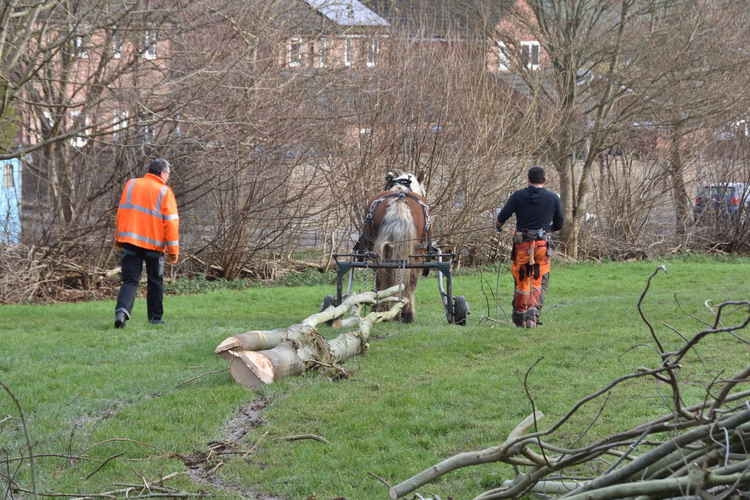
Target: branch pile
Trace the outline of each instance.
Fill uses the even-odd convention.
[[[502,462],[524,470],[498,487],[479,494],[475,500],[518,498],[533,493],[575,500],[599,500],[621,498],[647,499],[654,498],[695,499],[748,497],[750,490],[750,390],[740,390],[740,385],[750,380],[750,365],[726,380],[714,379],[706,389],[704,402],[691,406],[684,405],[682,393],[684,383],[679,377],[680,361],[702,341],[711,335],[730,334],[747,327],[750,322],[750,301],[725,302],[715,307],[713,323],[691,337],[684,337],[684,344],[675,351],[667,352],[640,307],[653,277],[664,268],[660,266],[650,277],[638,303],[638,309],[660,354],[660,366],[650,369],[643,368],[613,381],[598,391],[581,399],[558,421],[547,430],[537,431],[542,413],[536,410],[516,427],[502,444],[476,451],[459,453],[390,488],[390,498],[397,499],[456,469],[493,462]],[[557,445],[549,440],[584,405],[609,394],[618,384],[638,378],[651,378],[668,385],[671,396],[671,413],[614,434],[582,447],[570,448]],[[729,311],[740,313],[740,320],[731,325],[724,325],[721,317]],[[582,471],[600,471],[590,477],[582,477]]]
[[[0,304],[44,303],[62,301],[93,300],[112,295],[119,273],[119,267],[109,270],[97,268],[92,262],[97,260],[90,253],[70,247],[61,248],[38,247],[21,245],[5,246],[0,243]]]
[[[338,307],[331,306],[319,313],[313,314],[300,323],[284,328],[264,331],[254,330],[227,338],[216,347],[215,353],[228,361],[231,374],[235,381],[250,388],[257,388],[286,376],[298,375],[308,370],[321,368],[330,372],[335,378],[345,374],[339,363],[366,350],[371,328],[375,323],[396,318],[400,313],[405,304],[405,299],[393,297],[404,289],[402,284],[381,291],[361,293],[347,297]],[[340,327],[357,327],[354,331],[343,333],[328,342],[316,331],[319,325],[336,321]],[[388,311],[373,312],[363,317],[359,316],[363,305],[389,301],[394,303]],[[341,319],[346,313],[353,313],[349,318]]]

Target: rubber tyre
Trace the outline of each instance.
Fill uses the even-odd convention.
[[[463,295],[454,297],[453,312],[453,323],[461,326],[465,326],[470,313],[468,304]]]
[[[326,295],[323,300],[320,307],[320,312],[324,311],[326,309],[330,306],[335,305],[335,297],[331,295]]]
[[[336,303],[335,297],[331,295],[326,295],[323,300],[320,307],[320,312],[324,311],[326,309],[330,306],[335,306],[335,301]],[[333,325],[333,320],[325,322],[329,326]]]

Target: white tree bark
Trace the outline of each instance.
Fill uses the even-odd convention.
[[[392,296],[402,291],[404,285],[397,285],[386,290],[375,292],[366,292],[348,297],[341,304],[310,316],[300,323],[284,328],[263,331],[255,330],[227,338],[216,347],[215,353],[230,362],[230,373],[236,382],[253,389],[287,376],[298,375],[309,369],[322,366],[334,368],[335,364],[343,361],[366,350],[370,331],[374,323],[396,318],[406,302]],[[315,331],[319,325],[338,318],[352,311],[358,311],[362,304],[379,302],[392,300],[394,304],[388,311],[371,313],[364,317],[355,316],[341,320],[343,325],[356,326],[357,330],[341,334],[328,342]]]

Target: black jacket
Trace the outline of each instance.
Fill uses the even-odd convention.
[[[516,230],[521,231],[542,229],[546,231],[556,231],[561,230],[564,220],[560,199],[558,195],[544,188],[529,186],[527,188],[519,190],[513,193],[506,204],[498,214],[497,219],[497,226],[498,230],[515,212],[516,218]]]

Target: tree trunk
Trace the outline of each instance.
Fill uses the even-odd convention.
[[[331,371],[333,375],[341,374],[343,370],[338,368],[337,364],[366,350],[370,329],[374,323],[396,318],[405,304],[405,300],[399,300],[386,312],[374,312],[361,319],[360,329],[340,335],[328,342],[314,330],[310,330],[297,342],[285,341],[271,349],[259,351],[230,350],[229,354],[234,357],[230,362],[230,373],[237,382],[251,388],[258,388],[287,376],[299,375],[308,370],[322,367]]]
[[[672,134],[670,146],[669,172],[672,184],[672,192],[675,214],[675,231],[678,236],[682,236],[686,234],[687,228],[686,226],[689,212],[689,201],[684,180],[684,167],[682,157],[680,150],[681,144],[680,127],[676,124],[672,129]]]
[[[403,291],[403,285],[400,284],[385,290],[374,292],[365,292],[347,297],[339,306],[331,307],[308,317],[300,323],[284,328],[263,331],[253,330],[227,338],[215,348],[215,353],[228,361],[233,356],[227,351],[234,350],[247,350],[254,351],[270,349],[285,341],[300,342],[320,325],[338,318],[349,312],[352,308],[357,308],[362,304],[374,304]],[[343,320],[343,326],[353,326],[359,323],[359,318]]]
[[[565,158],[556,163],[556,169],[558,173],[560,185],[560,194],[565,222],[560,232],[561,240],[564,246],[563,250],[565,254],[573,258],[577,258],[578,252],[578,240],[579,226],[577,216],[577,207],[576,187],[574,167],[574,162]]]

